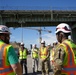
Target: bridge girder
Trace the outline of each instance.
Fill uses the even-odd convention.
[[[0,10],[0,24],[4,24],[8,26],[9,27],[21,27],[21,23],[23,27],[32,27],[47,26],[55,26],[62,22],[65,22],[71,25],[72,25],[76,24],[76,11],[66,10],[61,11],[59,10]]]

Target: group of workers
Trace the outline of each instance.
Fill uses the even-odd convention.
[[[50,63],[53,68],[52,67],[53,71],[53,75],[76,75],[76,45],[72,40],[68,38],[69,36],[70,34],[71,36],[71,29],[69,25],[65,23],[60,23],[56,28],[56,32],[55,32],[57,40],[59,41],[53,44],[53,48],[50,47],[50,45],[46,46],[45,43],[45,41],[41,41],[40,49],[39,47],[38,49],[36,45],[37,44],[33,45],[31,52],[32,61],[32,65],[33,73],[36,72],[38,72],[39,68],[39,62],[40,60],[40,64],[42,75],[49,75],[49,61],[50,59]],[[8,27],[4,25],[0,25],[0,75],[22,75],[23,73],[23,66],[24,64],[25,74],[26,75],[28,75],[27,70],[27,58],[28,52],[27,48],[24,47],[24,43],[21,43],[21,45],[19,51],[19,61],[17,55],[18,54],[16,54],[14,49],[12,45],[10,45],[10,34],[11,34]],[[50,39],[49,41],[51,42]]]
[[[40,63],[42,75],[46,75],[45,74],[49,75],[49,53],[50,55],[49,51],[45,45],[45,41],[41,41],[41,45],[40,48],[37,48],[36,44],[34,45],[33,46],[31,54],[32,58],[32,62],[33,66],[32,64],[33,68],[33,72],[38,72],[39,70],[38,71],[39,67],[39,61]]]

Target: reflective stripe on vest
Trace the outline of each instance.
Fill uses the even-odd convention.
[[[2,62],[3,55],[4,47],[7,45],[5,44],[3,45],[2,46],[0,52],[0,67],[3,67],[3,60]]]
[[[6,68],[2,70],[0,70],[0,74],[5,73],[3,72],[8,72],[12,70],[12,68]]]
[[[3,55],[5,48],[7,45],[8,44],[3,44],[0,50],[0,75],[4,75],[6,72],[6,75],[8,74],[11,75],[10,72],[13,72],[13,70],[10,65],[8,66],[6,66],[5,61],[5,57],[3,57]]]
[[[76,63],[75,65],[74,60],[73,53],[69,45],[65,43],[64,44],[66,45],[68,53],[68,57],[67,62],[68,60],[67,66],[63,66],[62,73],[69,75],[76,75]]]

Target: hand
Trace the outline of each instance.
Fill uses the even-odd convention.
[[[61,75],[61,73],[62,67],[59,65],[54,65],[54,75]]]
[[[40,60],[43,62],[46,60],[44,59]]]
[[[54,75],[61,75],[61,70],[58,70],[54,72]]]

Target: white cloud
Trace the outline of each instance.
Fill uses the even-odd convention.
[[[56,36],[56,35],[52,33],[50,34],[43,34],[42,37],[42,41],[43,39],[46,43],[46,45],[49,44],[51,44],[52,46],[53,42],[57,41]],[[39,48],[39,39],[38,37],[35,41],[34,39],[34,43],[38,43],[37,44]],[[32,41],[33,41],[33,40],[32,39]]]
[[[40,44],[39,42],[39,34],[32,34],[35,33],[35,31],[33,32],[32,31],[29,31],[30,33],[25,33],[24,36],[23,40],[25,44],[25,47],[30,48],[30,44],[37,44],[37,46],[39,47]],[[47,34],[44,34],[44,32],[42,33],[42,39],[45,40],[46,44],[49,44],[50,43],[52,45],[54,41],[56,41],[56,36],[55,33],[53,33],[54,32],[54,28],[52,33],[47,33]],[[11,39],[13,41],[21,42],[21,36],[16,34],[17,36],[14,35],[11,35]],[[27,35],[28,34],[28,37],[26,37]],[[29,35],[31,33],[32,35]],[[15,31],[17,33],[17,31]],[[28,32],[27,30],[26,32]],[[31,37],[32,39],[30,39]],[[51,27],[50,30],[51,30]],[[35,36],[37,36],[35,37]],[[26,35],[26,36],[25,35]],[[33,35],[33,36],[32,36]]]
[[[56,36],[55,34],[45,34],[43,35],[42,36],[44,41],[45,39],[46,44],[51,44],[52,45],[54,41],[57,41]]]

